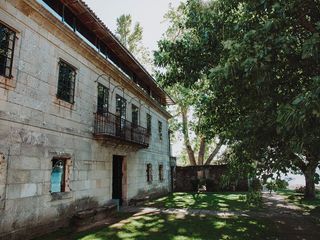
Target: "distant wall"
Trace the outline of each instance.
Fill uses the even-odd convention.
[[[182,192],[193,192],[198,190],[199,179],[205,179],[206,190],[209,192],[234,190],[237,191],[248,191],[248,183],[247,179],[238,180],[234,187],[230,186],[222,189],[220,184],[222,176],[226,173],[228,166],[226,165],[208,165],[204,166],[198,166],[176,167],[175,191],[177,192],[181,191]]]

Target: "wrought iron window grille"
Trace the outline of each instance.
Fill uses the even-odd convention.
[[[75,68],[69,64],[61,60],[60,59],[59,66],[59,76],[58,83],[57,98],[58,98],[69,103],[74,104],[75,81],[76,77],[76,68]]]
[[[12,71],[13,59],[14,49],[15,43],[16,33],[10,29],[6,26],[0,23],[0,75],[8,78],[12,78]]]

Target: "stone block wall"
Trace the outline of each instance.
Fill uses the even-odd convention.
[[[202,184],[206,184],[206,189],[208,192],[225,191],[248,191],[248,181],[246,178],[242,179],[239,179],[234,188],[232,186],[228,186],[223,188],[221,185],[221,177],[227,172],[228,165],[206,165],[204,166],[196,166],[176,167],[175,178],[175,187],[174,191],[179,192],[194,192],[198,191],[199,182],[202,180]]]
[[[94,112],[96,111],[97,91],[97,80],[99,75],[104,74],[98,81],[108,87],[110,82],[114,90],[109,99],[111,113],[115,112],[115,94],[123,95],[121,91],[114,86],[127,86],[117,70],[109,64],[97,53],[69,29],[52,16],[34,0],[9,0],[0,2],[0,21],[15,30],[17,34],[14,54],[12,79],[5,79],[0,76],[0,239],[25,239],[44,232],[51,231],[68,224],[69,220],[75,212],[108,203],[112,197],[112,161],[113,155],[125,156],[125,174],[123,181],[125,191],[123,197],[126,202],[135,196],[152,192],[167,192],[170,187],[168,126],[167,117],[145,99],[140,99],[144,106],[140,108],[140,125],[146,126],[146,113],[152,114],[152,134],[149,148],[140,150],[134,149],[122,144],[108,143],[94,140],[93,133]],[[58,63],[61,58],[76,67],[75,103],[71,106],[56,98],[59,67]],[[72,161],[70,177],[70,191],[54,194],[50,193],[50,181],[53,158],[68,155]],[[125,91],[126,102],[137,104],[135,100],[140,98],[129,86]],[[153,165],[154,182],[150,183],[146,182],[146,166],[149,162]],[[164,165],[164,181],[158,179],[158,164]],[[158,133],[158,120],[163,122],[163,140],[160,140]],[[131,107],[128,103],[127,118],[131,122]]]

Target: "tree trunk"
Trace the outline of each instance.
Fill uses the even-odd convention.
[[[182,119],[182,129],[184,140],[184,145],[185,145],[189,160],[190,164],[193,165],[197,165],[196,162],[194,154],[194,150],[193,150],[191,145],[190,143],[189,136],[187,111],[187,109],[183,108],[181,109]]]
[[[305,169],[304,173],[305,179],[305,193],[304,195],[305,199],[314,199],[316,198],[315,189],[315,183],[314,179],[317,165],[314,166],[313,164],[308,164]]]
[[[210,154],[205,163],[205,165],[209,165],[212,161],[215,156],[219,151],[221,148],[223,144],[223,142],[221,139],[217,144],[216,148],[215,148],[211,154]]]
[[[204,161],[205,150],[206,146],[206,140],[204,136],[201,136],[200,139],[200,146],[198,156],[198,165],[203,165]]]

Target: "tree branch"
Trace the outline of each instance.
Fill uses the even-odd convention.
[[[205,165],[209,165],[212,161],[213,159],[217,154],[221,148],[223,144],[223,142],[221,139],[217,144],[215,148],[211,154],[210,154],[205,163]]]
[[[204,158],[206,146],[206,138],[203,136],[201,136],[200,139],[200,146],[198,156],[198,165],[203,165],[204,162]]]
[[[184,142],[188,156],[190,164],[193,165],[197,165],[196,162],[194,154],[194,151],[191,146],[189,137],[188,120],[187,114],[189,109],[181,107],[182,121],[182,131],[184,139]]]

